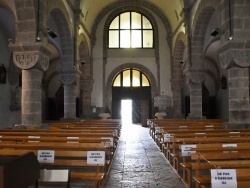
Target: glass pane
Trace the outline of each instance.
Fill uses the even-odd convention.
[[[118,48],[119,46],[119,32],[117,31],[109,31],[109,48]]]
[[[142,86],[150,86],[149,83],[149,82],[146,76],[144,75],[142,75]]]
[[[121,14],[120,17],[120,29],[130,29],[130,12],[128,12]]]
[[[143,16],[143,29],[152,29],[152,26],[150,22],[147,18]]]
[[[130,30],[121,30],[120,33],[120,38],[121,36],[120,41],[120,47],[123,48],[130,48]]]
[[[132,29],[141,29],[141,14],[135,13],[137,12],[132,12]]]
[[[133,70],[133,76],[132,80],[133,78],[132,82],[132,86],[135,87],[139,87],[140,85],[140,72],[136,70]]]
[[[153,31],[151,30],[147,31],[149,30],[144,30],[143,33],[143,48],[152,48],[153,46]]]
[[[141,37],[142,39],[141,34],[141,30],[132,30],[132,42],[131,40],[132,44],[132,48],[141,48],[142,46]]]
[[[108,29],[119,29],[119,16],[117,16],[112,22],[110,25],[110,28]]]
[[[130,70],[127,70],[123,72],[123,87],[130,87]]]
[[[116,78],[113,84],[113,86],[118,87],[122,86],[121,85],[121,80],[120,82],[121,77],[120,73]]]

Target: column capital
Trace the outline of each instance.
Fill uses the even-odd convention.
[[[206,77],[205,78],[205,74],[206,70],[204,69],[198,69],[188,68],[188,69],[184,71],[186,83],[188,84],[195,83],[200,83],[204,82]]]
[[[22,45],[10,43],[9,46],[11,50],[12,48],[13,54],[13,61],[15,65],[19,68],[23,70],[29,70],[27,69],[37,68],[42,71],[46,71],[48,69],[49,65],[49,56],[51,52],[50,53],[49,49],[41,44],[35,43],[26,45]]]
[[[60,75],[60,80],[63,85],[73,85],[71,84],[77,85],[80,77],[80,73],[82,73],[74,67],[70,66],[66,67],[65,66],[61,66],[58,68],[58,72]]]
[[[233,43],[229,41],[230,42],[225,43],[219,50],[219,56],[220,64],[223,69],[228,69],[234,67],[238,67],[245,68],[250,67],[250,49],[248,44],[244,43]]]

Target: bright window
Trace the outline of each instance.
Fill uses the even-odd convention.
[[[148,18],[141,14],[136,12],[126,12],[119,15],[115,18],[114,18],[109,27],[109,45],[108,43],[109,48],[153,48],[153,28],[151,23]]]
[[[125,70],[116,76],[116,77],[113,83],[113,87],[145,87],[150,86],[149,80],[148,79],[141,71],[134,69],[129,69]]]

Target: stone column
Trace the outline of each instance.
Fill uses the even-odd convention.
[[[242,43],[235,41],[227,41],[219,50],[220,65],[225,69],[228,69],[229,103],[229,122],[224,124],[225,127],[234,129],[241,128],[250,128],[250,116],[249,93],[249,74],[250,50],[246,47],[246,43]]]
[[[249,115],[250,111],[249,104],[249,69],[247,68],[232,68],[228,70],[229,88],[229,123],[242,124],[240,123],[245,124],[250,122],[250,118]]]
[[[182,118],[184,117],[182,113],[182,104],[181,99],[182,101],[181,91],[183,87],[184,83],[184,80],[171,79],[170,82],[171,82],[171,86],[173,94],[173,118]]]
[[[195,69],[189,68],[184,72],[185,74],[185,78],[190,87],[190,113],[188,117],[192,119],[203,119],[206,118],[202,116],[202,84],[205,80],[205,70],[203,69]]]
[[[42,119],[42,98],[41,83],[43,75],[43,72],[39,70],[34,68],[35,69],[26,70],[22,70],[22,96],[21,100],[22,110],[22,125],[28,126],[31,127],[38,127],[41,125]]]
[[[50,54],[49,50],[42,45],[38,44],[28,45],[24,47],[16,44],[11,44],[9,45],[13,52],[13,58],[14,64],[22,70],[22,93],[21,106],[22,120],[21,125],[27,128],[42,128],[42,83],[43,71],[47,70],[49,66],[49,54]]]
[[[192,83],[188,86],[190,86],[190,111],[189,118],[194,119],[194,118],[201,119],[202,117],[202,84],[200,83]]]
[[[84,118],[88,119],[90,118],[92,114],[91,101],[91,93],[93,89],[93,82],[95,82],[91,79],[85,79],[81,80],[82,97],[81,99],[82,103],[82,110],[83,114],[82,114]]]
[[[76,119],[76,109],[77,85],[79,85],[79,78],[80,72],[76,71],[78,70],[72,66],[73,67],[60,67],[60,80],[61,82],[64,86],[64,118],[62,119],[71,120]]]
[[[70,85],[64,85],[64,119],[75,119],[76,117],[76,85],[74,84]]]

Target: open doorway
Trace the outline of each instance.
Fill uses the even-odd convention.
[[[132,124],[132,100],[126,99],[127,100],[122,100],[121,103],[121,113],[122,121],[125,125],[130,124]]]

